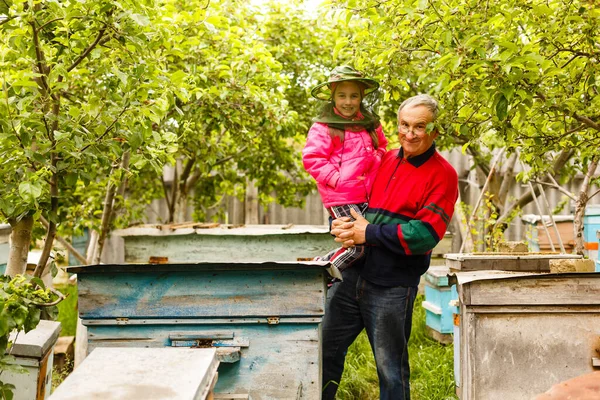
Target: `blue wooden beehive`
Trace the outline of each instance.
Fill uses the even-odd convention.
[[[11,231],[11,226],[8,224],[0,224],[0,274],[4,274],[6,267],[8,258],[9,250],[9,238]]]
[[[596,236],[596,232],[600,229],[600,205],[587,205],[583,219],[583,232],[585,247],[588,252],[589,259],[598,259],[598,239]]]
[[[79,316],[88,329],[88,353],[97,347],[160,347],[164,346],[219,347],[222,355],[215,393],[239,393],[262,399],[315,399],[321,396],[320,322],[324,313],[326,289],[326,263],[306,262],[227,263],[98,265],[68,268],[78,275]]]
[[[598,254],[597,252],[596,266],[595,272],[600,272],[600,252]],[[600,246],[600,230],[597,230],[596,232],[599,248]]]
[[[454,285],[449,285],[448,278],[449,268],[445,266],[430,267],[424,275],[425,283],[425,298],[423,305],[426,311],[426,325],[436,332],[444,335],[453,333],[453,313],[458,313],[458,308],[449,304],[453,300],[459,299]]]

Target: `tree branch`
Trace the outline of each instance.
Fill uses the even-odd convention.
[[[64,19],[63,17],[59,17],[61,18],[56,18],[49,21],[41,25],[37,28],[38,33],[39,32],[48,25],[54,22]]]
[[[38,33],[34,22],[30,22],[31,28],[32,28],[34,49],[35,51],[38,71],[41,76],[38,83],[41,87],[43,96],[47,96],[49,93],[49,87],[46,80],[46,71],[44,67],[44,57],[40,45]]]
[[[573,118],[589,127],[590,127],[596,130],[600,131],[600,124],[599,124],[584,116],[581,116],[575,113],[572,114]]]
[[[549,183],[548,181],[533,180],[532,182],[537,184],[540,185],[546,186],[557,190],[564,194],[571,199],[575,201],[576,199],[574,195],[559,185],[558,184],[551,175],[548,175],[549,178],[552,179],[553,183]]]
[[[109,133],[122,115],[126,112],[129,107],[129,104],[126,104],[123,109],[115,119],[111,122],[110,126],[106,128],[105,132],[102,133],[96,140],[96,142],[100,141],[105,136]],[[82,148],[79,152],[81,153],[91,146],[92,142]]]
[[[12,20],[16,18],[16,16],[11,16],[13,17],[8,17],[6,18],[1,21],[0,22],[0,26],[1,26],[6,23],[7,23]]]
[[[67,68],[67,72],[69,72],[75,68],[84,60],[87,56],[100,42],[103,37],[106,30],[107,26],[108,25],[104,24],[103,28],[100,29],[96,38],[92,44],[75,60],[71,66]]]
[[[495,226],[500,226],[512,213],[515,209],[523,207],[529,203],[533,200],[533,196],[531,192],[525,193],[518,199],[510,205],[498,219]],[[569,149],[563,149],[559,155],[555,160],[553,167],[551,168],[552,174],[557,175],[571,157],[573,154],[573,150]],[[538,190],[537,188],[533,190]]]
[[[56,233],[56,222],[52,221],[56,218],[50,218],[44,243],[44,246],[34,272],[34,277],[41,277],[46,267],[47,262],[50,256]],[[58,210],[58,177],[57,172],[53,172],[50,181],[50,207],[49,214],[51,217],[55,217]],[[56,166],[59,158],[52,152],[51,158],[51,162],[54,171],[56,171]]]
[[[55,235],[55,239],[60,243],[78,260],[83,264],[81,265],[88,265],[87,261],[83,255],[76,249],[65,239],[59,235]],[[50,223],[42,216],[40,216],[40,221],[45,228],[48,229]]]

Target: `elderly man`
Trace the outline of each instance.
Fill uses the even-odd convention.
[[[354,213],[354,223],[348,218],[335,219],[332,225],[332,234],[346,247],[366,243],[367,251],[364,263],[344,270],[342,282],[335,283],[329,290],[327,307],[323,323],[323,399],[334,399],[343,371],[346,351],[364,327],[365,328],[375,357],[380,385],[380,400],[410,400],[408,342],[411,331],[412,312],[420,277],[429,268],[431,251],[444,235],[453,213],[458,193],[457,171],[436,151],[434,140],[439,134],[435,122],[438,112],[437,101],[428,95],[418,95],[404,101],[398,109],[398,129],[401,148],[387,152],[383,159],[372,189],[368,209],[364,218]]]

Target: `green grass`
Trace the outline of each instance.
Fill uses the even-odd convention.
[[[411,371],[411,400],[442,400],[457,399],[455,392],[453,370],[453,345],[443,345],[427,336],[425,322],[425,311],[422,306],[423,296],[419,295],[415,303],[412,334],[409,343],[409,351]],[[337,400],[373,400],[379,397],[378,379],[373,355],[366,335],[364,330],[350,348],[346,360],[344,374],[338,391]]]
[[[58,317],[58,321],[61,322],[61,331],[60,336],[75,336],[78,312],[77,307],[77,285],[66,285],[55,288],[68,297],[57,305],[59,312]]]

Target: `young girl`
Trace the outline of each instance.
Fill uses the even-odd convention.
[[[331,72],[329,80],[312,89],[311,96],[327,102],[309,130],[306,144],[303,150],[303,163],[305,168],[316,181],[322,201],[332,218],[351,217],[350,208],[363,215],[367,208],[369,193],[378,168],[387,146],[387,142],[377,117],[366,109],[363,103],[364,96],[377,90],[380,84],[373,79],[363,77],[363,74],[348,66],[338,66]],[[341,272],[361,257],[364,253],[364,246],[357,246],[346,249],[336,249],[320,259],[327,260]]]

